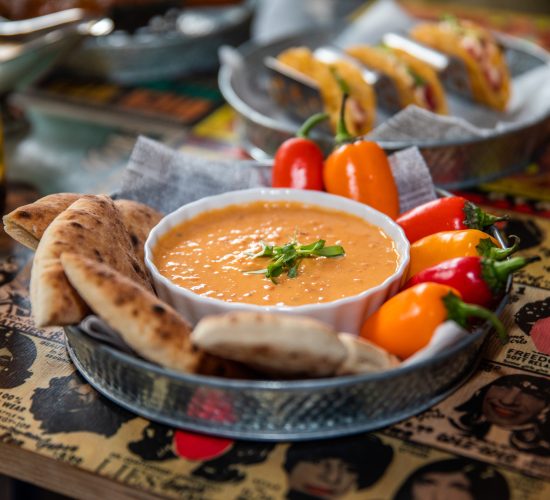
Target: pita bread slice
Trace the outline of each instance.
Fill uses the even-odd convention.
[[[338,337],[345,347],[347,351],[347,355],[343,363],[336,371],[336,375],[351,375],[376,372],[386,370],[395,367],[400,364],[399,359],[367,340],[361,339],[350,333],[339,333]]]
[[[262,378],[258,372],[241,363],[218,357],[200,350],[195,346],[193,346],[193,355],[197,357],[192,373],[199,375],[212,376],[233,379],[244,379],[249,380]]]
[[[144,262],[144,248],[145,242],[152,228],[157,225],[164,215],[149,206],[135,201],[122,199],[120,200],[115,200],[115,205],[121,214],[123,222],[129,233],[132,244],[136,255],[140,262]]]
[[[124,341],[137,353],[145,358],[170,368],[185,371],[193,371],[197,360],[189,338],[191,328],[187,322],[169,306],[139,284],[106,265],[80,255],[69,253],[62,253],[61,260],[63,269],[69,281],[81,297],[99,317],[120,334]]]
[[[263,373],[286,377],[320,377],[332,375],[342,363],[346,355],[346,350],[335,332],[325,324],[306,317],[239,312],[224,315],[207,317],[202,319],[191,334],[192,343],[210,354],[240,362]]]
[[[72,193],[59,193],[46,196],[33,203],[20,207],[3,217],[5,231],[14,239],[30,249],[35,250],[46,229],[56,217],[73,203],[85,195]],[[122,220],[128,231],[137,257],[143,262],[144,258],[144,245],[150,230],[162,219],[162,214],[147,205],[134,201],[121,199],[114,202],[122,217]]]
[[[30,249],[35,250],[46,229],[55,218],[83,195],[72,193],[59,193],[46,196],[33,203],[19,207],[3,217],[4,227],[7,234],[17,241]]]
[[[118,332],[126,344],[142,357],[165,367],[183,372],[230,378],[255,378],[256,374],[242,365],[210,355],[192,346],[189,336],[191,328],[184,318],[146,289],[106,265],[76,254],[64,253],[61,257],[62,266],[69,281],[92,310],[112,328]]]
[[[104,262],[134,281],[150,288],[144,268],[136,259],[128,233],[121,220],[120,214],[109,197],[86,195],[79,199],[55,218],[45,231],[37,248],[31,274],[30,293],[33,314],[37,326],[60,326],[77,323],[82,320],[87,311],[87,307],[67,281],[60,260],[60,255],[65,252],[73,252],[100,262]]]

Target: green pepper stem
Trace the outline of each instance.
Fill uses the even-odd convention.
[[[442,298],[444,304],[447,310],[448,319],[454,321],[464,328],[468,328],[468,320],[472,317],[477,317],[489,321],[495,329],[500,340],[504,344],[508,342],[508,336],[504,326],[495,314],[487,309],[480,306],[463,302],[458,296],[451,292]]]
[[[475,229],[482,229],[500,221],[507,221],[510,217],[506,215],[500,217],[486,212],[473,203],[468,201],[464,205],[463,211],[465,216],[464,223],[468,228]]]
[[[336,146],[344,143],[353,141],[354,137],[349,132],[345,123],[345,117],[346,105],[350,92],[349,86],[345,80],[341,78],[336,69],[332,66],[331,71],[342,93],[342,101],[340,109],[339,118],[336,131],[335,140]]]
[[[533,262],[539,261],[542,259],[538,256],[528,257],[518,257],[520,256],[501,261],[493,262],[492,265],[494,269],[495,274],[500,280],[505,281],[508,277],[511,274]]]
[[[345,124],[345,108],[348,97],[348,94],[343,94],[342,103],[340,112],[340,116],[338,121],[336,134],[335,137],[335,141],[336,145],[340,145],[353,140],[353,137],[349,133]]]
[[[513,242],[512,246],[508,248],[500,248],[495,246],[489,249],[486,255],[483,255],[493,260],[500,261],[505,259],[515,252],[519,249],[520,239],[515,235],[510,235],[509,237]]]
[[[328,113],[317,113],[308,118],[301,126],[297,132],[296,137],[308,139],[309,138],[309,134],[314,127],[325,120],[329,118]]]
[[[502,260],[508,257],[514,253],[519,249],[520,242],[520,238],[515,235],[510,235],[509,237],[513,242],[512,246],[508,248],[504,249],[496,247],[490,250],[490,257],[496,260]]]
[[[505,288],[507,280],[510,274],[522,268],[532,262],[540,260],[540,257],[537,256],[533,257],[513,257],[503,261],[496,261],[482,257],[481,264],[481,270],[483,279],[492,292],[496,295],[500,294]]]
[[[488,213],[480,209],[479,210],[479,223],[482,228],[487,227],[492,225],[498,222],[511,220],[509,215],[497,216],[493,214]]]

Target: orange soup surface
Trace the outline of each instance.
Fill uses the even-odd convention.
[[[265,305],[281,305],[292,306],[328,302],[357,294],[381,283],[396,271],[399,258],[393,240],[378,228],[353,215],[295,202],[271,201],[235,205],[204,213],[172,229],[160,239],[153,253],[153,260],[160,273],[176,284],[200,295],[226,301]],[[303,246],[321,239],[326,241],[325,246],[342,245],[345,251],[345,256],[331,258],[315,257],[302,259],[296,278],[290,278],[284,273],[277,279],[277,285],[261,274],[246,274],[246,272],[266,268],[269,262],[269,257],[252,258],[249,254],[261,251],[261,244],[282,246],[295,238]]]

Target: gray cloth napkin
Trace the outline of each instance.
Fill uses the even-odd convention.
[[[140,137],[136,144],[123,177],[121,189],[117,193],[117,197],[135,200],[145,203],[166,214],[171,212],[183,205],[201,198],[234,190],[270,186],[271,174],[271,166],[254,161],[232,160],[217,160],[175,151],[151,139]],[[432,200],[436,197],[431,177],[427,166],[417,148],[408,148],[390,156],[389,161],[398,186],[401,211],[406,211],[413,207]]]
[[[90,315],[83,320],[80,324],[80,328],[88,335],[96,340],[107,344],[123,352],[130,354],[135,354],[133,350],[127,345],[120,335],[98,316]]]
[[[175,151],[151,139],[140,137],[135,146],[122,179],[121,187],[116,196],[145,203],[166,214],[185,204],[201,198],[229,191],[266,186],[270,185],[271,167],[254,161],[218,160]]]

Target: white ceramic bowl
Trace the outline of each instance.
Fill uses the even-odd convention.
[[[152,277],[154,285],[159,297],[171,305],[194,325],[204,316],[238,311],[261,312],[278,312],[291,315],[304,315],[315,318],[331,325],[339,331],[357,333],[365,319],[377,309],[381,304],[398,291],[409,262],[409,243],[402,229],[391,219],[373,208],[346,198],[316,191],[266,188],[259,188],[231,192],[204,198],[183,206],[165,217],[160,222],[151,232],[145,244],[145,263]],[[382,283],[359,294],[330,302],[296,306],[265,306],[224,301],[199,295],[175,284],[159,272],[152,259],[153,251],[160,237],[176,226],[204,212],[232,205],[249,203],[257,201],[294,201],[340,211],[357,216],[378,227],[394,240],[399,257],[398,269]]]

